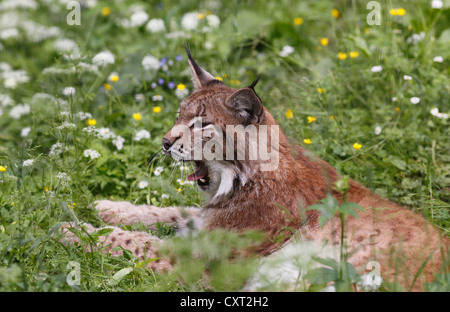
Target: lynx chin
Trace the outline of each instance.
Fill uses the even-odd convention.
[[[340,248],[341,223],[338,214],[331,218],[321,227],[319,223],[320,211],[306,209],[331,194],[340,203],[353,202],[363,208],[356,216],[348,216],[345,222],[345,239],[349,262],[361,273],[366,272],[367,264],[375,261],[380,264],[380,281],[399,283],[407,290],[414,279],[413,290],[417,291],[439,271],[448,252],[449,239],[420,215],[378,196],[354,180],[349,180],[346,194],[339,192],[334,185],[341,177],[331,165],[299,146],[292,145],[273,117],[263,104],[255,90],[258,79],[249,86],[238,89],[229,87],[199,66],[186,47],[194,91],[180,102],[178,112],[173,128],[168,130],[162,140],[162,151],[168,156],[181,161],[195,164],[195,171],[187,176],[188,180],[197,184],[199,189],[205,193],[207,199],[202,208],[186,207],[160,207],[102,200],[94,203],[100,217],[109,224],[112,231],[108,236],[99,237],[112,255],[122,254],[117,245],[131,251],[135,257],[145,259],[160,257],[147,265],[155,271],[169,271],[173,269],[173,260],[159,256],[159,248],[165,241],[145,232],[123,230],[118,225],[129,225],[140,222],[154,230],[156,223],[163,222],[175,225],[179,236],[193,231],[208,231],[220,229],[241,233],[247,229],[263,232],[265,240],[247,252],[269,259],[285,255],[296,260],[307,254],[313,257],[335,257],[334,251]],[[288,265],[275,268],[264,266],[271,276],[295,275]],[[63,225],[64,239],[71,244],[80,240],[67,229],[76,225],[68,223]],[[87,223],[85,227],[88,232],[98,230]],[[305,247],[301,253],[296,247],[300,242]],[[415,279],[420,269],[421,274]]]

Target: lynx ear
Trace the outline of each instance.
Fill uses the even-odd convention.
[[[216,79],[209,73],[200,67],[194,60],[191,55],[190,50],[187,44],[185,46],[188,57],[188,62],[191,70],[193,83],[194,83],[195,89],[200,89],[213,82],[216,83],[221,83],[220,81]]]
[[[242,123],[246,125],[251,124],[260,124],[264,119],[264,111],[262,103],[259,97],[251,87],[246,87],[248,88],[243,88],[236,91],[225,100],[225,105],[231,109],[242,121]]]

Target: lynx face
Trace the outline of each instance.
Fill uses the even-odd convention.
[[[249,160],[251,154],[240,158],[236,156],[238,150],[251,151],[249,142],[251,137],[247,139],[244,132],[244,143],[241,147],[235,140],[235,133],[240,136],[244,127],[251,127],[257,131],[259,126],[265,121],[265,113],[261,101],[253,89],[255,83],[250,87],[239,89],[234,89],[227,86],[197,65],[188,51],[188,61],[192,72],[192,76],[196,91],[180,103],[177,118],[174,126],[164,137],[162,143],[162,149],[164,153],[180,161],[192,161],[196,164],[197,170],[188,176],[188,180],[197,182],[201,189],[217,197],[230,191],[237,186],[245,184],[248,168],[239,160]],[[233,133],[229,133],[229,129],[235,129]]]

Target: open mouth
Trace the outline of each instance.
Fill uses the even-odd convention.
[[[204,162],[202,161],[194,161],[197,167],[194,173],[188,175],[187,179],[190,181],[197,181],[198,185],[204,187],[206,187],[210,182],[208,169]]]

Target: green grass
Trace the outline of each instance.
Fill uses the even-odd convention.
[[[191,264],[192,275],[184,276],[185,272],[168,275],[157,274],[143,267],[136,267],[117,284],[107,282],[120,270],[134,266],[128,256],[113,258],[101,252],[87,253],[80,247],[61,245],[56,229],[61,222],[73,220],[85,221],[97,226],[104,225],[90,205],[96,199],[126,200],[137,204],[172,205],[201,205],[201,196],[192,184],[180,185],[177,180],[186,180],[187,173],[168,159],[158,155],[151,163],[146,160],[159,150],[162,137],[173,124],[179,100],[167,82],[193,89],[183,46],[186,40],[200,65],[232,87],[246,87],[261,73],[261,79],[256,90],[265,105],[294,142],[304,146],[331,164],[340,172],[362,183],[379,194],[421,213],[446,233],[450,235],[450,120],[432,115],[430,110],[437,107],[440,113],[449,113],[450,4],[445,0],[443,9],[432,9],[429,1],[380,1],[382,18],[380,26],[370,26],[365,22],[368,11],[361,1],[257,1],[184,1],[98,2],[95,7],[81,9],[81,26],[66,24],[67,9],[57,1],[38,1],[37,9],[0,10],[0,63],[0,221],[0,290],[9,291],[131,291],[148,290],[165,291],[238,289],[253,270],[246,270],[252,262],[229,263],[223,253],[213,262],[209,261],[208,247],[221,244],[220,236],[205,239],[201,248],[175,237],[172,247],[179,260],[197,247],[204,252],[198,261]],[[74,40],[80,52],[80,59],[70,60],[55,48],[55,37],[32,39],[21,20],[59,28],[60,37]],[[199,30],[185,31],[191,38],[166,39],[166,33],[182,30],[181,21],[184,14],[193,11],[220,17],[220,26],[206,33]],[[132,5],[138,3],[150,18],[162,18],[167,30],[157,33],[147,32],[146,26],[125,28],[121,20],[130,18]],[[106,128],[125,139],[119,151],[112,138],[101,139],[82,130],[89,124],[77,117],[79,112],[90,113],[97,129]],[[115,55],[115,62],[94,71],[83,71],[80,62],[92,65],[93,56],[107,49]],[[141,63],[146,54],[172,61],[167,70],[143,70]],[[70,260],[81,263],[81,285],[70,287],[66,281]],[[29,82],[12,81],[6,78],[9,70],[25,70]],[[19,104],[29,104],[30,112],[15,120],[10,113]],[[87,148],[99,152],[101,156],[93,161],[83,155]],[[2,38],[6,28],[18,28],[18,37]],[[143,128],[152,136],[136,142],[135,134]],[[293,46],[295,52],[285,57],[278,55],[285,45]],[[56,142],[62,143],[61,153],[53,156],[48,153]],[[389,9],[403,7],[406,12],[403,16],[391,16]],[[212,277],[202,275],[200,271],[206,265],[214,267]],[[68,86],[75,88],[75,94],[67,97],[61,91]],[[441,283],[434,284],[429,290],[438,290],[447,276],[440,276]],[[108,81],[108,76],[115,71],[120,79],[115,82]],[[171,230],[161,225],[158,235],[170,234]],[[109,5],[111,13],[104,17],[100,10]],[[423,37],[413,44],[410,38],[423,32]],[[29,126],[31,132],[25,137],[21,137],[21,130]],[[65,121],[75,125],[71,128],[58,129]],[[199,20],[198,30],[207,25],[207,18]],[[337,59],[338,52],[347,53],[346,60]],[[66,173],[70,180],[57,178],[59,172]],[[372,72],[371,67],[382,65],[381,72]],[[244,246],[243,242],[229,245],[230,249]],[[163,101],[152,101],[154,95],[162,95]],[[40,32],[35,25],[35,34],[50,34],[49,30]],[[24,166],[23,161],[34,159],[32,166]],[[332,16],[332,8],[340,12],[338,19]],[[321,45],[320,38],[328,38],[328,46]],[[304,19],[302,25],[294,25],[297,17]],[[160,166],[164,169],[159,176],[153,172]],[[412,97],[421,98],[418,104],[411,104]],[[165,84],[152,87],[161,77]],[[139,187],[140,181],[149,181],[143,189]],[[356,58],[349,57],[351,51],[359,52]],[[376,125],[382,129],[379,135],[374,134]],[[179,276],[190,283],[178,284]],[[432,61],[437,56],[442,56],[443,62]],[[140,121],[133,118],[135,113],[141,113]],[[362,145],[357,151],[353,146],[354,142]],[[309,124],[307,116],[317,119]],[[105,90],[105,82],[113,87]]]

